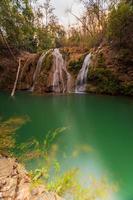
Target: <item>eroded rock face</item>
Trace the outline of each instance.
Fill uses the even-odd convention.
[[[61,198],[56,194],[52,192],[48,192],[43,185],[38,187],[34,189],[31,189],[31,180],[23,166],[16,162],[16,160],[14,159],[4,157],[0,157],[0,200],[64,200]]]

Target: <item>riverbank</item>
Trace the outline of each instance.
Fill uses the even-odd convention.
[[[22,165],[18,163],[16,159],[14,158],[5,157],[0,155],[0,198],[3,200],[7,200],[5,199],[12,200],[40,200],[38,199],[45,200],[63,200],[63,199],[59,197],[56,193],[47,191],[44,185],[40,185],[35,187],[33,187],[32,181],[29,174]]]

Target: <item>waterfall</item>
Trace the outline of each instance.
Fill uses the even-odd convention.
[[[60,93],[70,92],[71,80],[71,76],[68,72],[66,67],[66,63],[63,58],[61,53],[60,53],[59,49],[55,48],[57,49],[54,49],[53,54],[53,67],[54,69],[52,85],[53,89],[53,92]]]
[[[18,81],[21,67],[21,59],[19,59],[19,64],[17,72],[16,77],[12,91],[11,96],[13,97],[15,93]]]
[[[37,77],[41,70],[42,65],[43,61],[47,55],[51,50],[51,49],[41,55],[38,61],[35,71],[33,75],[33,84],[30,90],[31,91],[33,92],[34,90]]]
[[[87,79],[88,69],[89,66],[91,61],[91,53],[90,53],[85,57],[81,70],[80,69],[79,73],[77,77],[76,86],[75,92],[77,93],[80,92],[84,92],[86,88]]]

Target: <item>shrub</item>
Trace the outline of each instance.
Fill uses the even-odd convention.
[[[92,69],[90,68],[88,75],[88,81],[92,81],[94,84],[98,86],[99,92],[111,94],[115,94],[119,92],[119,84],[120,84],[118,79],[117,78],[111,71],[107,69],[101,68]]]
[[[121,93],[125,95],[128,95],[133,96],[133,84],[123,84],[125,85],[121,85]]]
[[[102,52],[101,51],[98,55],[97,61],[98,67],[103,67],[104,69],[105,65],[106,67],[105,60],[104,56]]]

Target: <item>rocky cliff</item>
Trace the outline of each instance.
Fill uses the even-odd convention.
[[[133,56],[130,49],[116,49],[108,45],[102,45],[98,48],[94,49],[92,49],[92,60],[88,73],[88,82],[87,91],[89,92],[100,93],[116,95],[119,94],[124,95],[128,95],[133,96]]]
[[[133,96],[133,56],[130,49],[116,49],[106,44],[102,44],[101,46],[90,50],[84,49],[79,48],[81,47],[61,48],[60,53],[62,54],[63,58],[66,63],[67,71],[71,75],[71,79],[70,88],[73,93],[75,89],[76,80],[79,72],[82,66],[85,57],[90,51],[92,55],[91,59],[91,63],[89,66],[86,91],[89,92],[107,94],[116,95],[120,94]],[[53,72],[53,56],[51,52],[49,52],[43,61],[40,72],[37,75],[35,83],[34,82],[34,74],[36,70],[37,64],[42,53],[32,54],[25,52],[15,52],[15,56],[17,61],[21,57],[21,71],[18,82],[17,87],[18,90],[30,90],[34,84],[34,92],[42,94],[46,92],[52,92],[53,85],[52,87]],[[13,59],[7,51],[0,53],[0,89],[8,90],[12,90],[17,71],[18,63],[13,60]],[[62,72],[62,77],[66,83],[66,77],[64,72]]]

